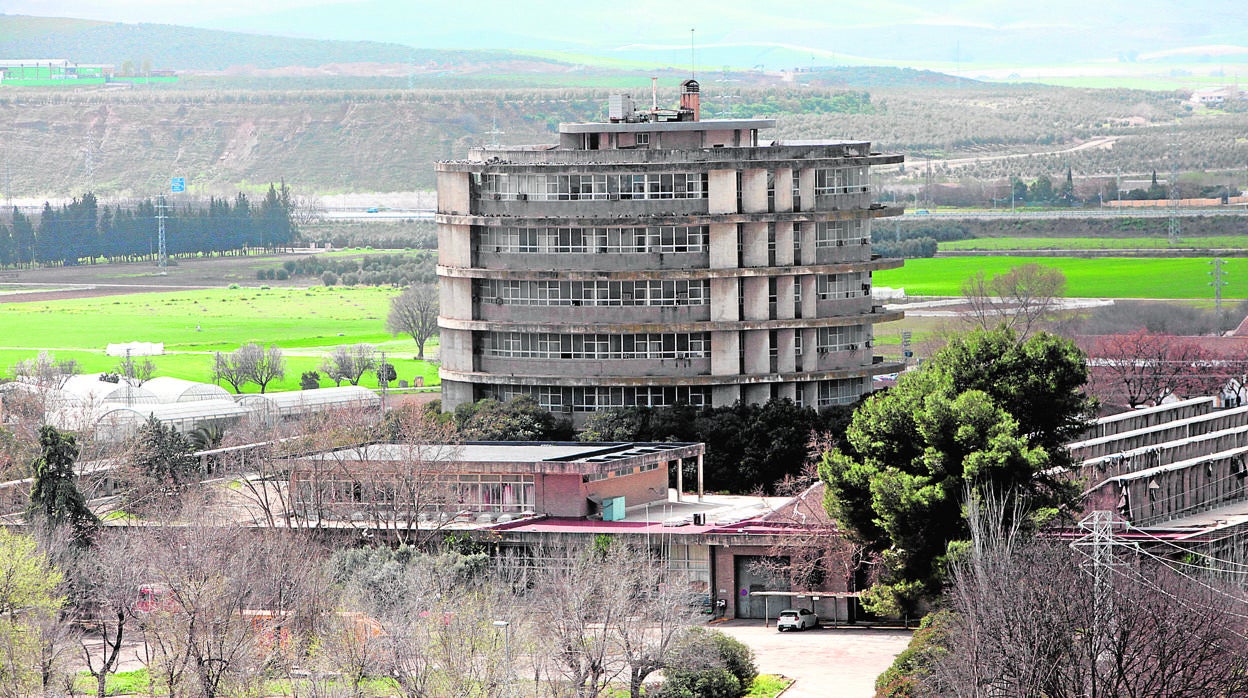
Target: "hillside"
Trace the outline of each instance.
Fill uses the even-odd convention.
[[[435,160],[464,158],[470,147],[493,141],[509,145],[554,142],[557,123],[605,117],[606,89],[377,90],[207,90],[184,88],[80,91],[26,88],[0,92],[0,191],[14,198],[70,196],[90,190],[101,196],[151,195],[167,187],[169,176],[186,176],[191,193],[231,194],[240,188],[255,191],[284,178],[298,193],[395,192],[431,189]],[[788,139],[844,137],[870,139],[878,150],[906,153],[908,166],[901,175],[913,178],[931,168],[932,182],[955,176],[1001,180],[1007,177],[1063,176],[1069,166],[1077,177],[1136,173],[1146,177],[1168,153],[1177,153],[1183,171],[1239,169],[1248,157],[1248,142],[1237,137],[1248,129],[1248,112],[1189,111],[1175,93],[1038,87],[973,85],[922,87],[914,80],[904,87],[856,88],[756,88],[729,82],[708,88],[703,107],[706,117],[776,117],[779,127],[768,136]],[[660,104],[675,101],[675,78],[660,80]],[[634,95],[647,95],[650,81],[638,75],[625,81]]]
[[[128,61],[137,66],[149,61],[153,68],[195,72],[224,71],[243,72],[295,67],[317,67],[350,64],[406,65],[415,73],[430,70],[457,70],[480,64],[493,65],[516,60],[514,53],[478,50],[463,51],[418,49],[393,43],[318,40],[268,36],[158,24],[127,24],[0,14],[0,59],[64,58],[81,63],[109,63],[119,66]],[[529,57],[524,60],[542,65],[553,72],[567,68],[558,61]]]

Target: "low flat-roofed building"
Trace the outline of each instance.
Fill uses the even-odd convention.
[[[686,460],[697,465],[700,474],[704,445],[688,443],[473,442],[460,444],[372,444],[295,458],[290,470],[290,492],[296,515],[306,519],[371,521],[381,516],[391,521],[408,519],[418,525],[434,525],[457,519],[487,523],[530,516],[585,517],[597,515],[610,521],[629,507],[666,499],[669,466],[681,472]]]

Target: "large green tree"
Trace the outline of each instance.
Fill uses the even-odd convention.
[[[25,516],[27,523],[35,527],[43,526],[50,530],[64,526],[68,527],[75,543],[81,545],[88,545],[99,525],[99,520],[87,505],[85,498],[77,486],[73,466],[78,454],[78,449],[73,435],[63,435],[54,427],[45,425],[39,431],[40,454],[32,464],[33,482]]]
[[[950,544],[970,536],[963,514],[966,496],[988,493],[1020,502],[1035,520],[1050,516],[1073,503],[1078,490],[1053,472],[1070,462],[1064,444],[1084,429],[1092,404],[1083,389],[1087,376],[1083,354],[1070,341],[1042,332],[1020,342],[1008,328],[989,331],[978,330],[955,339],[920,369],[903,375],[895,388],[868,399],[855,413],[842,444],[822,455],[819,474],[827,484],[827,508],[849,534],[880,555],[882,572],[867,602],[880,611],[938,589]]]

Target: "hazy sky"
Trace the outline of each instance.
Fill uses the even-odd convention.
[[[936,60],[982,62],[1019,59],[1057,63],[1076,57],[1113,60],[1123,55],[1198,47],[1201,53],[1215,55],[1207,46],[1248,46],[1248,4],[1238,0],[1198,0],[1200,12],[1173,0],[1048,0],[1043,3],[1016,3],[999,0],[565,0],[127,0],[0,0],[0,13],[138,23],[142,22],[322,39],[373,40],[423,48],[485,48],[548,49],[599,54],[649,52],[674,62],[691,41],[690,29],[696,29],[696,44],[709,60],[729,60],[715,55],[716,47],[736,47],[745,65],[768,62],[771,50],[785,53],[784,62],[803,52],[807,61],[870,55],[880,58],[925,56]]]
[[[142,22],[172,24],[198,25],[206,21],[249,16],[255,14],[258,6],[262,6],[267,10],[287,10],[319,5],[341,4],[352,0],[264,0],[260,2],[243,0],[5,0],[0,7],[7,14],[65,17],[134,23]]]

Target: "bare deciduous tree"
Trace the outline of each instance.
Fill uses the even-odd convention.
[[[104,698],[107,676],[117,670],[123,643],[133,626],[143,580],[147,576],[141,532],[122,528],[106,528],[101,531],[92,547],[78,555],[73,576],[76,599],[89,622],[80,643],[88,671],[96,681],[96,696]],[[99,649],[98,655],[92,651],[97,645]]]
[[[439,291],[435,283],[417,283],[406,288],[400,295],[393,298],[387,320],[387,330],[393,334],[409,334],[416,342],[418,346],[417,359],[423,360],[425,343],[438,332],[437,318],[439,313]]]
[[[358,385],[363,375],[369,371],[377,368],[378,362],[376,347],[362,343],[353,345],[343,345],[335,347],[330,354],[323,359],[320,369],[339,386],[344,379],[351,385]]]
[[[1248,696],[1248,643],[1242,630],[1243,595],[1201,572],[1164,563],[1146,552],[1140,559],[1124,559],[1102,571],[1108,577],[1100,595],[1088,571],[1080,567],[1087,560],[1061,541],[1030,538],[1003,523],[1011,518],[990,512],[972,511],[972,548],[954,565],[949,604],[954,612],[945,628],[944,648],[924,683],[933,695],[963,696],[1038,695],[1073,698],[1089,695],[1124,696]]]
[[[1064,274],[1058,269],[1031,263],[1010,269],[1006,272],[988,278],[982,271],[963,282],[962,293],[969,307],[967,316],[974,326],[987,330],[1003,325],[1013,330],[1020,342],[1026,340],[1056,310],[1065,290],[1066,280]]]
[[[154,376],[156,369],[155,363],[149,358],[145,358],[138,362],[128,354],[117,365],[116,372],[130,381],[133,385],[140,386]]]
[[[1103,336],[1096,339],[1088,350],[1092,392],[1105,403],[1135,407],[1147,404],[1158,404],[1169,396],[1189,397],[1215,393],[1229,378],[1226,366],[1198,344],[1185,339],[1152,333],[1142,329],[1127,334]]]
[[[692,607],[687,580],[669,577],[659,560],[650,557],[646,551],[619,540],[584,546],[538,550],[535,554],[547,565],[533,572],[532,612],[541,618],[540,632],[534,636],[534,674],[544,676],[547,688],[556,695],[601,696],[610,684],[623,678],[629,686],[631,695],[638,696],[643,682],[651,673],[665,666],[681,637],[694,625],[696,608]]]
[[[260,386],[260,393],[264,393],[269,383],[284,376],[285,362],[280,348],[272,345],[266,348],[254,343],[249,343],[228,354],[216,353],[214,357],[213,375],[216,381],[224,380],[232,386],[236,393],[240,393],[242,386],[249,382],[254,382]]]

